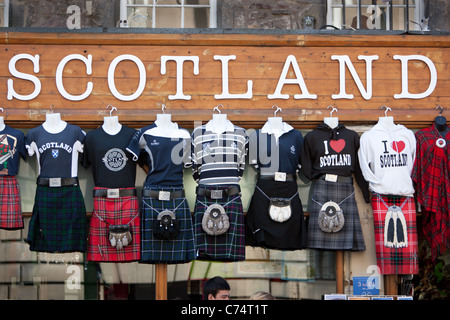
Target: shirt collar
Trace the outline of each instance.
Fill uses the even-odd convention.
[[[219,132],[215,131],[214,125],[214,121],[212,120],[210,120],[206,125],[205,129],[214,133],[221,133],[223,132]],[[226,121],[225,132],[232,132],[234,131],[234,127],[233,123],[229,120],[227,119]]]
[[[274,133],[271,127],[269,122],[266,122],[262,128],[261,129],[261,133],[273,134]],[[281,131],[281,135],[292,130],[293,128],[292,126],[285,122],[283,122],[282,125]]]

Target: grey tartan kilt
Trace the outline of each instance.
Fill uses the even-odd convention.
[[[312,200],[310,206],[310,214],[307,233],[308,237],[307,247],[315,249],[335,250],[365,251],[365,245],[357,206],[354,194],[354,188],[353,183],[331,182],[323,180],[315,180],[312,193]],[[318,223],[319,213],[323,204],[331,200],[336,202],[340,207],[343,212],[345,223],[340,231],[333,233],[328,233],[321,230]]]
[[[168,264],[185,263],[195,259],[195,244],[191,214],[187,199],[185,198],[179,198],[168,201],[163,201],[146,197],[142,197],[141,218],[141,256],[140,263],[163,263]],[[179,233],[176,239],[170,240],[162,240],[156,239],[153,235],[153,225],[157,220],[158,213],[166,209],[173,210],[177,208],[174,213],[179,225]],[[172,191],[178,190],[178,188],[169,188],[160,189]]]

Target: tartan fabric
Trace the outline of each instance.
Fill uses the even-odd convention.
[[[87,255],[87,260],[93,261],[112,262],[123,262],[138,261],[140,258],[140,220],[139,201],[137,196],[127,196],[118,198],[94,197],[94,208],[89,227],[89,231]],[[112,246],[109,241],[109,225],[123,225],[128,223],[131,227],[132,240],[131,243],[121,249]],[[94,190],[107,188],[96,187]],[[135,189],[133,188],[121,188],[121,190],[126,189]]]
[[[31,251],[46,252],[85,252],[87,244],[87,226],[86,211],[83,196],[79,186],[67,186],[55,188],[37,185],[32,216],[30,220],[27,241],[29,243]]]
[[[354,189],[353,183],[331,182],[323,180],[315,180],[312,197],[313,200],[310,205],[310,215],[308,225],[308,240],[307,247],[316,249],[337,250],[363,251],[366,249],[363,235],[357,206],[355,198],[353,193]],[[345,221],[344,225],[340,231],[333,233],[323,232],[320,228],[318,223],[319,213],[322,205],[331,200],[335,202],[342,208]]]
[[[415,205],[413,197],[405,197],[393,195],[379,195],[375,194],[372,198],[372,204],[374,221],[375,245],[376,250],[377,264],[380,269],[380,274],[418,274],[418,244],[416,220],[416,214]],[[396,205],[401,206],[406,199],[406,202],[401,209],[406,221],[407,229],[407,240],[408,244],[406,247],[398,248],[385,246],[384,236],[385,226],[385,219],[388,209],[386,206]],[[385,204],[381,201],[380,196],[384,200]]]
[[[306,224],[301,201],[298,194],[292,198],[291,203],[292,213],[290,218],[283,222],[277,222],[271,219],[268,211],[270,204],[268,197],[289,198],[295,195],[298,190],[297,181],[291,181],[283,182],[259,179],[256,186],[260,188],[259,191],[256,187],[251,199],[248,211],[244,218],[246,230],[246,244],[250,246],[257,246],[281,250],[298,250],[306,248]]]
[[[16,176],[0,176],[0,228],[13,230],[14,229],[23,229],[24,226],[23,221],[21,206],[20,188]]]
[[[449,216],[450,212],[450,131],[445,135],[446,144],[442,149],[436,145],[436,139],[443,138],[434,125],[430,127],[422,129],[416,132],[417,150],[412,176],[415,186],[417,201],[422,205],[424,210],[422,219],[423,227],[423,233],[427,241],[430,242],[432,258],[435,259],[447,249],[450,245],[450,220]]]
[[[213,260],[227,262],[245,260],[245,229],[242,202],[240,194],[236,194],[219,200],[213,200],[206,197],[197,195],[194,213],[194,230],[197,249],[197,259],[202,260]],[[225,233],[216,236],[207,234],[202,227],[202,221],[203,215],[209,205],[217,203],[223,206],[229,218],[230,224],[229,228]],[[200,185],[200,187],[208,189],[225,189],[230,186],[216,186]]]
[[[159,200],[147,197],[143,197],[141,211],[141,263],[163,263],[167,264],[180,263],[185,263],[195,259],[195,246],[191,215],[190,209],[186,198],[179,198],[167,201]],[[174,213],[179,225],[179,233],[176,239],[172,240],[162,240],[156,239],[153,235],[153,226],[159,213],[166,209],[173,211],[177,207]],[[182,188],[176,187],[151,187],[152,190],[158,190],[171,191],[182,190]]]

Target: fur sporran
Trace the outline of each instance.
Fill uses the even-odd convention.
[[[109,238],[110,244],[114,247],[119,250],[125,247],[131,243],[132,239],[131,231],[131,227],[128,223],[124,225],[109,225]]]
[[[153,224],[153,235],[156,239],[161,240],[171,240],[176,239],[179,233],[179,227],[178,222],[173,211],[165,210],[158,214],[156,221]]]
[[[291,199],[287,198],[270,198],[270,202],[268,212],[269,210],[269,215],[272,220],[278,222],[284,222],[288,220],[291,216],[292,212],[291,203]]]
[[[207,234],[216,236],[225,233],[228,229],[230,225],[229,222],[229,218],[224,209],[222,205],[215,203],[217,204],[212,204],[208,206],[203,216],[202,221],[202,228]]]
[[[345,219],[342,211],[339,205],[332,201],[328,201],[320,209],[318,218],[318,222],[320,229],[324,232],[331,233],[335,233],[340,231],[344,225]]]

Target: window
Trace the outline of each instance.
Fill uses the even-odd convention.
[[[216,8],[217,0],[120,0],[120,27],[163,28],[216,28]]]
[[[4,1],[0,1],[0,27],[8,27],[9,25],[9,0],[2,0]]]
[[[339,29],[369,29],[392,30],[411,30],[428,31],[427,21],[424,18],[425,7],[424,0],[327,0],[327,26],[333,26]]]

